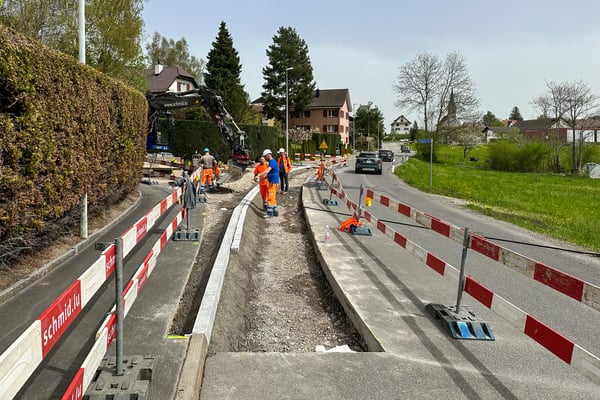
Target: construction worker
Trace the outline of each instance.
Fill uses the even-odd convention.
[[[323,181],[326,173],[326,166],[325,159],[321,159],[320,162],[319,166],[317,170],[317,177],[319,181]]]
[[[269,218],[278,216],[279,214],[276,198],[279,184],[279,170],[277,162],[274,158],[271,149],[264,149],[263,154],[268,164],[267,168],[262,172],[258,174],[259,179],[264,176],[266,177],[268,182],[267,195],[267,212],[264,218]]]
[[[259,183],[260,192],[263,203],[263,208],[266,212],[268,203],[267,201],[268,185],[268,181],[266,176],[259,177],[259,175],[267,169],[268,165],[266,161],[264,156],[260,156],[256,165],[254,169],[254,181]]]
[[[290,160],[286,153],[284,148],[280,148],[278,152],[277,165],[278,163],[279,171],[280,185],[281,193],[287,193],[289,188],[288,181],[288,172],[292,169],[292,165]]]
[[[200,159],[199,163],[202,170],[200,193],[204,193],[205,185],[208,184],[209,191],[212,193],[214,190],[213,177],[214,169],[217,165],[216,159],[210,153],[209,148],[204,148],[204,153]]]

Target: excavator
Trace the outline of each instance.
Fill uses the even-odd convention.
[[[159,119],[171,118],[171,110],[195,107],[203,107],[220,130],[223,140],[229,145],[231,152],[228,164],[240,168],[243,172],[250,163],[250,148],[245,144],[246,134],[240,129],[224,106],[221,96],[213,89],[206,87],[200,87],[184,92],[171,92],[153,93],[146,96],[149,106],[149,131],[147,139],[147,151],[152,152],[162,151],[167,153],[170,149],[170,135],[161,135],[159,128]],[[228,122],[236,128],[234,132]]]

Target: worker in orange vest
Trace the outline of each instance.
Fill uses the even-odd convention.
[[[266,210],[268,202],[267,201],[268,185],[268,181],[266,177],[260,174],[267,170],[268,166],[264,156],[258,157],[258,161],[254,169],[254,181],[259,183],[260,192],[263,203],[263,209]]]
[[[280,148],[278,152],[278,156],[277,161],[279,167],[280,187],[281,193],[287,193],[289,188],[288,177],[288,172],[292,169],[292,165],[290,160],[284,148]]]
[[[205,185],[208,184],[209,191],[212,193],[214,191],[213,176],[215,172],[215,166],[218,171],[218,165],[216,159],[210,153],[209,148],[204,148],[204,155],[200,159],[199,164],[202,169],[200,192],[204,194]]]
[[[320,164],[317,170],[317,177],[319,181],[323,181],[325,176],[326,170],[326,168],[325,159],[321,159]]]

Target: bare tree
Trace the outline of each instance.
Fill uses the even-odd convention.
[[[537,97],[532,101],[532,105],[541,113],[540,118],[548,119],[554,121],[554,125],[551,123],[548,124],[549,127],[546,133],[546,139],[553,155],[553,160],[550,167],[556,172],[559,172],[561,168],[561,148],[565,143],[559,135],[559,128],[560,122],[565,114],[567,98],[567,88],[565,83],[550,82],[546,81],[547,92]]]
[[[561,121],[565,121],[571,128],[572,132],[572,165],[571,172],[576,173],[581,167],[581,157],[584,139],[580,132],[579,149],[578,153],[577,148],[576,130],[579,122],[588,117],[598,110],[598,96],[592,93],[591,88],[584,82],[580,80],[576,80],[571,82],[546,82],[547,92],[535,98],[532,103],[535,108],[542,113],[543,117],[554,119],[553,129],[549,129],[547,139],[554,152],[554,164],[555,170],[560,170],[560,148],[564,145],[564,141],[558,135],[558,129]]]
[[[474,95],[475,91],[474,85],[468,73],[464,57],[458,53],[449,53],[443,61],[436,56],[429,53],[418,54],[414,59],[399,68],[399,74],[393,88],[399,97],[396,103],[398,107],[410,110],[418,110],[422,112],[426,132],[433,130],[436,136],[439,132],[441,121],[448,116],[449,111],[456,111],[456,119],[470,119],[475,114],[479,102]],[[451,97],[453,97],[453,110],[448,109]],[[435,122],[435,129],[430,125]]]
[[[565,115],[565,119],[572,130],[572,173],[575,173],[581,169],[583,147],[585,140],[583,126],[580,130],[578,145],[578,151],[576,151],[576,130],[578,123],[591,116],[598,110],[598,96],[592,93],[590,86],[581,80],[577,80],[567,84],[568,88],[567,93],[567,109]]]

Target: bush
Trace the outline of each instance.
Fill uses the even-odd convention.
[[[517,143],[506,140],[498,140],[489,146],[489,154],[490,168],[497,171],[518,172],[539,172],[543,170],[546,161],[549,154],[548,148],[541,142],[533,142],[522,144]]]
[[[87,193],[91,208],[112,202],[135,189],[139,183],[145,154],[145,143],[147,124],[147,103],[142,93],[104,75],[69,56],[50,49],[0,25],[0,242],[16,237],[32,237],[51,233],[57,222],[73,214],[83,194]]]

